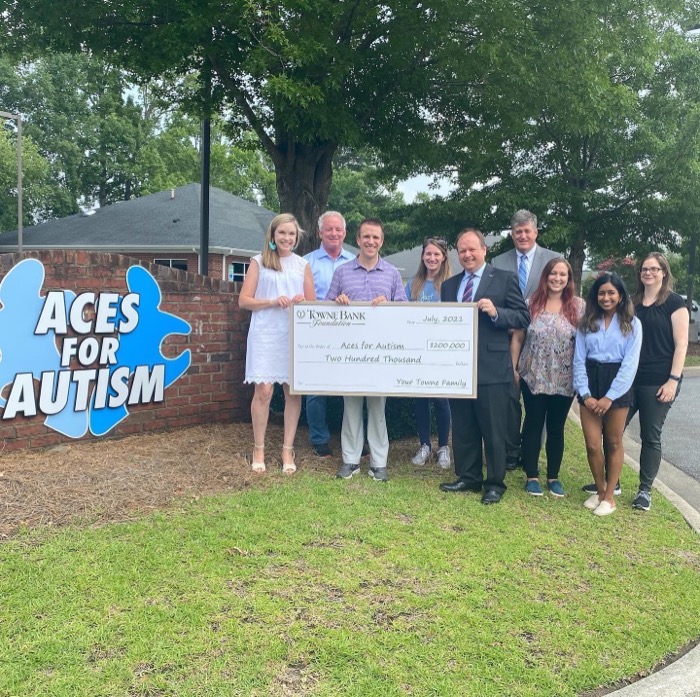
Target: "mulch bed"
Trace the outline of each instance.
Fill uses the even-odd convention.
[[[192,427],[175,431],[63,444],[48,449],[2,454],[0,445],[0,541],[13,536],[21,527],[103,524],[133,520],[149,512],[166,508],[179,500],[245,489],[250,486],[263,486],[274,478],[281,478],[281,448],[282,438],[281,415],[272,415],[266,441],[267,474],[254,475],[250,468],[253,440],[251,424],[235,424]],[[335,458],[318,458],[310,449],[306,428],[300,428],[296,440],[296,461],[299,471],[313,471],[334,474],[340,463],[340,445],[337,435],[332,445]],[[417,444],[411,440],[392,444],[392,452],[410,457]]]

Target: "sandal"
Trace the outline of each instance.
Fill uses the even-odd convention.
[[[296,465],[294,461],[290,463],[283,463],[282,468],[282,472],[285,474],[294,474],[297,469]],[[293,460],[295,456],[294,446],[290,446],[282,445],[283,450],[291,451],[292,456]]]
[[[265,446],[254,444],[254,452],[252,461],[251,466],[253,473],[258,474],[263,474],[266,470],[266,466],[264,460],[261,462],[255,461],[255,450],[260,450],[264,451]]]

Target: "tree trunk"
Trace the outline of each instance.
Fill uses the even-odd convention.
[[[574,283],[579,294],[581,293],[582,270],[585,259],[585,232],[581,227],[577,231],[575,239],[572,243],[569,261],[572,267]]]
[[[337,147],[336,143],[325,143],[318,145],[308,145],[297,143],[291,139],[276,145],[281,156],[276,163],[276,185],[280,203],[281,211],[294,214],[305,233],[302,237],[296,251],[302,255],[319,247],[318,226],[318,218],[326,208],[332,180],[332,157]]]

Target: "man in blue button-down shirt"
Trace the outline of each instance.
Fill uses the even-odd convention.
[[[324,300],[334,272],[340,266],[355,258],[354,255],[342,247],[346,234],[346,221],[340,213],[335,211],[327,211],[319,218],[318,226],[321,243],[319,248],[305,256],[312,270],[317,300]],[[326,417],[327,398],[324,396],[308,395],[306,399],[306,414],[311,444],[314,451],[319,456],[328,457],[332,454],[329,445],[330,434]]]

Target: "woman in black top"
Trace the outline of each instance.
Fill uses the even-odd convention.
[[[639,270],[637,291],[633,298],[636,314],[643,326],[643,338],[638,370],[634,382],[634,403],[628,414],[627,424],[638,411],[642,444],[640,460],[640,488],[632,505],[639,510],[649,510],[651,503],[651,488],[659,469],[661,458],[661,433],[666,416],[679,391],[688,343],[689,315],[682,298],[672,291],[674,280],[667,260],[661,253],[653,252],[642,261]]]

